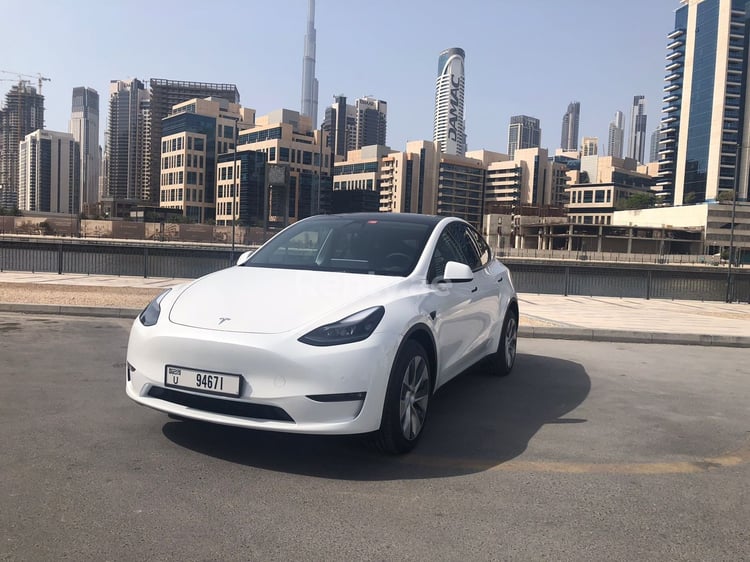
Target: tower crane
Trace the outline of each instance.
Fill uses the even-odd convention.
[[[42,92],[42,85],[44,81],[51,81],[51,78],[44,76],[40,73],[33,75],[4,70],[0,70],[0,73],[9,74],[18,76],[19,82],[24,82],[23,78],[36,78],[38,82],[38,92],[41,96]]]

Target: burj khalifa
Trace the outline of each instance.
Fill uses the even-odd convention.
[[[309,0],[307,26],[304,44],[301,105],[301,114],[311,117],[313,129],[317,128],[318,102],[318,81],[315,76],[316,31],[314,26],[315,8],[315,0]]]

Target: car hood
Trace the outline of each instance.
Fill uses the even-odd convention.
[[[169,312],[169,319],[173,323],[191,327],[230,332],[269,334],[286,332],[318,320],[325,321],[335,321],[340,318],[323,318],[328,314],[353,304],[367,296],[399,283],[404,278],[359,274],[251,267],[231,267],[199,279],[186,287],[176,298]]]

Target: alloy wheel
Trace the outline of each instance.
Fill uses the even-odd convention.
[[[413,357],[406,367],[403,377],[400,395],[400,422],[403,437],[410,441],[415,439],[419,434],[423,426],[426,417],[430,386],[428,366],[422,357],[418,355]]]

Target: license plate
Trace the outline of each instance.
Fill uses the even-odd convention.
[[[232,374],[220,373],[205,371],[198,371],[181,367],[167,366],[165,372],[165,385],[169,387],[180,388],[208,394],[239,397],[240,391],[241,376]]]

